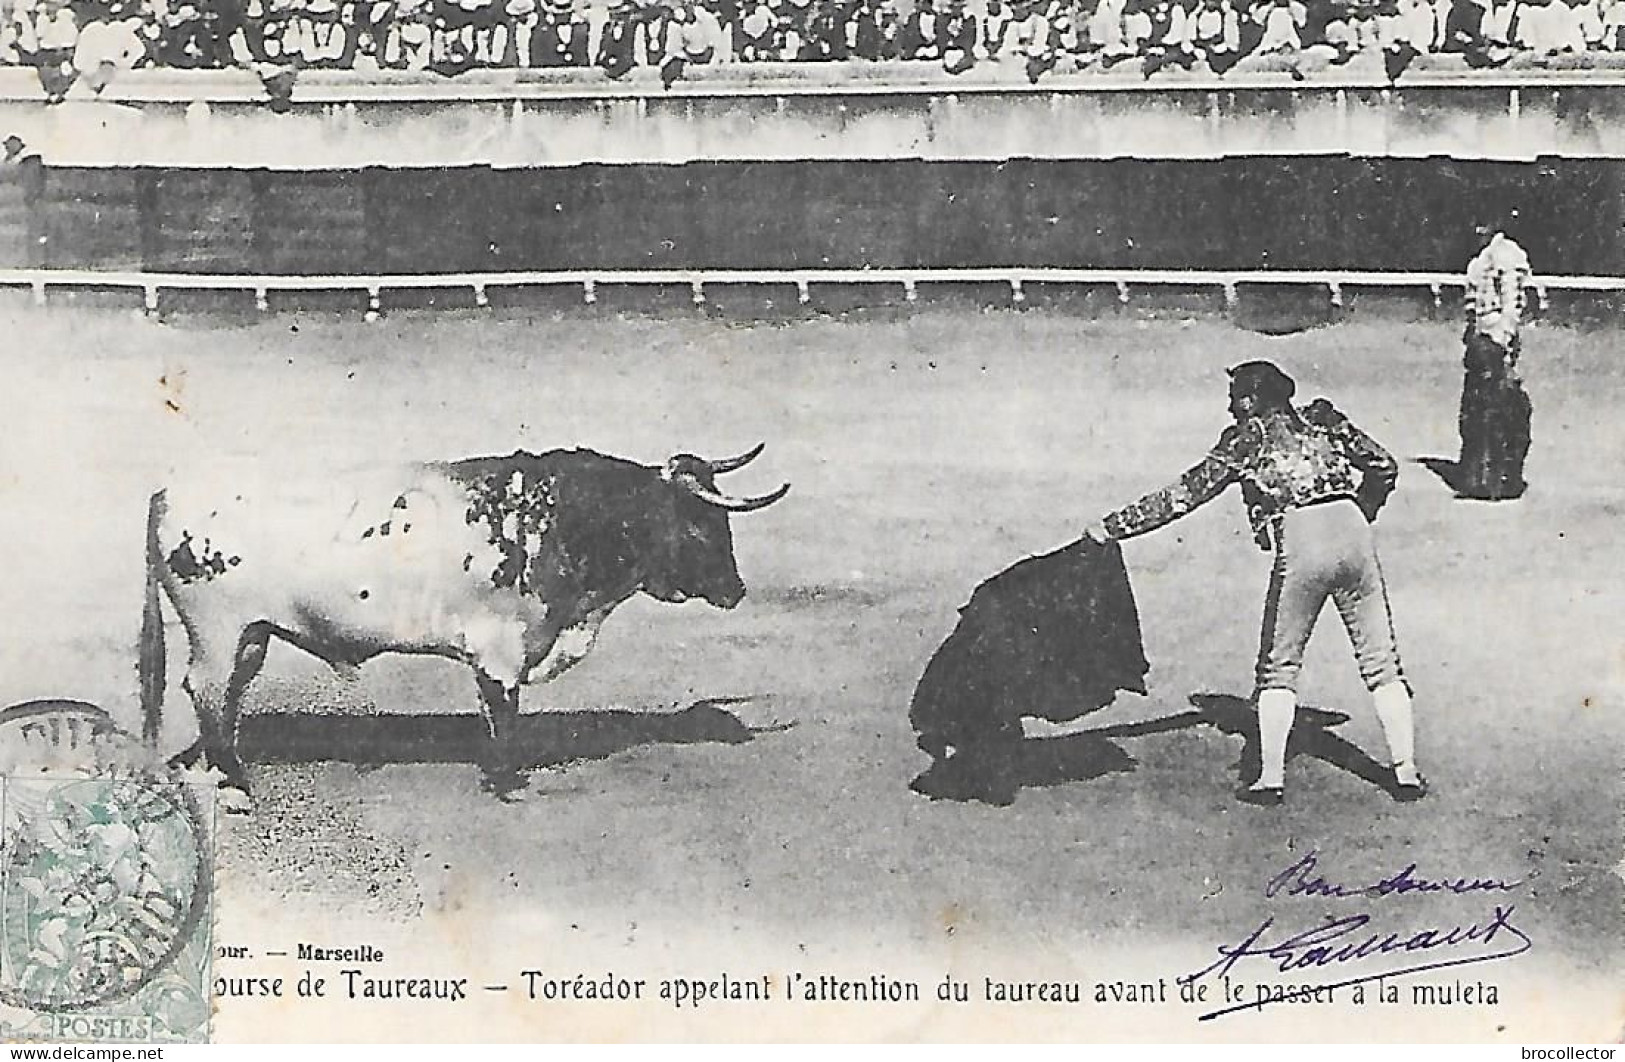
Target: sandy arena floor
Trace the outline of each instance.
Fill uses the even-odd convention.
[[[654,464],[679,449],[721,456],[766,440],[767,454],[738,478],[741,491],[795,483],[785,503],[733,523],[748,599],[735,612],[634,601],[611,619],[591,659],[556,683],[526,693],[526,748],[540,765],[525,803],[504,806],[481,794],[468,740],[476,723],[473,680],[452,665],[380,660],[349,686],[285,648],[274,649],[246,731],[261,810],[221,825],[221,860],[244,895],[408,921],[459,905],[503,904],[651,925],[692,916],[801,940],[815,895],[817,924],[905,940],[938,932],[943,902],[1013,947],[1052,937],[1189,940],[1254,909],[1258,884],[1309,844],[1331,851],[1353,880],[1413,861],[1530,882],[1525,922],[1547,957],[1593,973],[1620,959],[1621,643],[1621,333],[1536,326],[1525,338],[1525,367],[1536,414],[1528,498],[1505,506],[1457,501],[1414,457],[1453,454],[1460,368],[1456,325],[1360,321],[1274,339],[1214,321],[1088,321],[1044,314],[924,308],[915,313],[746,325],[699,319],[398,314],[374,325],[317,313],[233,322],[191,316],[159,327],[115,311],[9,311],[0,453],[0,704],[41,696],[89,697],[130,718],[146,495],[192,467],[268,460],[302,476],[382,456],[436,459],[579,444]],[[1225,423],[1223,366],[1251,357],[1273,357],[1299,378],[1302,398],[1324,393],[1407,463],[1380,535],[1406,667],[1418,692],[1420,751],[1437,796],[1400,807],[1357,773],[1385,751],[1340,629],[1329,611],[1311,648],[1303,701],[1350,717],[1329,732],[1307,724],[1286,807],[1270,813],[1233,802],[1267,558],[1252,545],[1238,498],[1228,495],[1172,529],[1125,546],[1153,664],[1152,690],[1085,720],[1108,739],[1053,738],[1051,772],[1007,809],[928,802],[906,788],[924,765],[905,720],[912,684],[976,583],[1023,556],[1072,540],[1087,519],[1173,477],[1201,455]],[[342,713],[374,753],[367,764],[326,758]]]

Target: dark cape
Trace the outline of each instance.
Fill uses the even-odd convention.
[[[1461,452],[1455,473],[1455,488],[1461,496],[1487,500],[1506,500],[1520,497],[1525,492],[1524,465],[1531,443],[1531,404],[1516,367],[1521,345],[1515,336],[1509,350],[1469,328],[1465,337],[1464,379],[1459,418]]]
[[[1023,715],[1065,723],[1111,704],[1119,690],[1144,693],[1148,665],[1143,648],[1137,607],[1119,546],[1082,539],[1055,552],[1023,560],[979,585],[963,609],[955,629],[933,656],[915,690],[909,717],[922,749],[940,758],[951,745],[957,753],[1021,740]]]

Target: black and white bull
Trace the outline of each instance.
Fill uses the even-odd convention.
[[[166,681],[161,595],[171,600],[190,645],[185,687],[196,709],[200,737],[181,761],[204,755],[222,774],[225,806],[247,809],[248,777],[237,751],[238,720],[245,689],[263,666],[273,636],[346,671],[383,653],[425,654],[459,661],[474,670],[489,738],[484,765],[487,785],[502,794],[523,787],[520,767],[506,741],[518,712],[520,686],[556,677],[588,654],[600,625],[615,607],[640,592],[669,603],[697,597],[725,610],[739,604],[746,592],[734,556],[729,514],[757,511],[783,498],[790,485],[760,497],[738,498],[719,491],[714,477],[743,467],[762,451],[762,446],[722,462],[680,453],[658,468],[578,449],[405,466],[293,489],[282,483],[260,497],[247,487],[186,499],[178,486],[159,491],[150,500],[147,533],[147,592],[139,660],[147,741],[158,742]]]

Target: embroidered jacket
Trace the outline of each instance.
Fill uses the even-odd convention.
[[[1250,522],[1260,548],[1270,550],[1275,522],[1289,510],[1341,498],[1353,499],[1372,521],[1398,479],[1398,466],[1394,458],[1325,399],[1319,399],[1290,415],[1282,412],[1228,426],[1207,456],[1174,483],[1104,517],[1104,526],[1112,539],[1126,539],[1160,528],[1218,496],[1233,483],[1240,483]]]
[[[1468,264],[1466,272],[1466,308],[1470,327],[1506,345],[1516,335],[1525,309],[1525,284],[1532,273],[1527,253],[1517,243],[1498,233],[1485,248]]]

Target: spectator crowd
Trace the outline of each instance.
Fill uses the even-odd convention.
[[[668,86],[692,64],[927,60],[957,74],[983,63],[1013,63],[1035,82],[1047,73],[1132,65],[1148,76],[1170,66],[1222,74],[1236,68],[1281,69],[1299,77],[1306,68],[1344,63],[1361,54],[1381,54],[1393,79],[1423,53],[1456,53],[1472,67],[1498,66],[1522,54],[1538,58],[1625,50],[1625,0],[10,0],[0,27],[0,63],[36,67],[48,99],[61,100],[75,83],[98,93],[122,71],[139,67],[255,69],[275,101],[285,103],[297,70],[316,69],[431,71],[450,77],[475,68],[598,68],[617,78],[640,66],[658,67]]]

